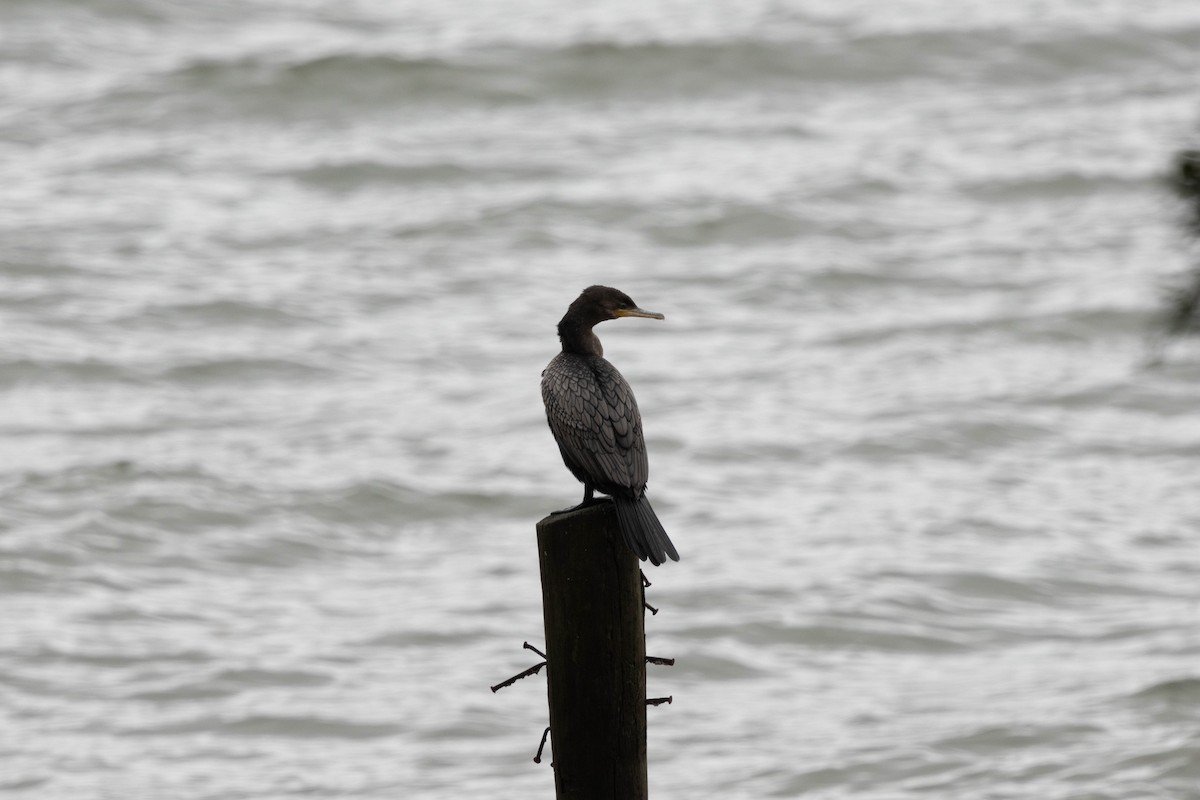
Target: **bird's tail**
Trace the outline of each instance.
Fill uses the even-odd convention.
[[[663,564],[668,557],[675,561],[679,561],[678,552],[666,533],[644,493],[636,499],[617,496],[614,500],[619,523],[626,545],[642,560],[648,560],[656,566]]]

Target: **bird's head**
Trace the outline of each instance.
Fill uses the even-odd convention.
[[[643,310],[626,294],[614,288],[596,285],[586,288],[570,309],[578,312],[580,316],[594,324],[601,321],[623,317],[640,317],[661,320],[665,319],[664,314]]]

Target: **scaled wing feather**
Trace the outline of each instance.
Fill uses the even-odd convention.
[[[617,370],[602,357],[569,355],[564,353],[551,362],[543,376],[542,391],[549,424],[567,465],[577,477],[604,493],[623,490],[636,496],[644,489],[648,474],[648,466],[639,413],[631,389]]]

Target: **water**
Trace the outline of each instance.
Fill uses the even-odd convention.
[[[555,3],[215,2],[25,0],[0,10],[0,432],[0,793],[19,798],[550,798],[552,772],[530,762],[547,715],[540,676],[493,695],[486,687],[534,663],[520,642],[542,640],[533,524],[547,511],[577,501],[580,489],[560,463],[539,407],[538,372],[555,353],[554,324],[582,286],[611,283],[668,319],[603,324],[605,350],[634,386],[646,419],[654,503],[685,560],[652,572],[648,649],[678,665],[652,668],[650,692],[676,701],[650,712],[651,793],[658,798],[1200,798],[1200,513],[1197,349],[1180,343],[1157,368],[1141,365],[1164,279],[1187,263],[1162,172],[1196,128],[1200,8],[1182,0],[1141,3],[613,3],[571,11]]]

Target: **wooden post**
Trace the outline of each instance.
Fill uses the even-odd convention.
[[[537,529],[545,624],[550,731],[557,800],[647,800],[646,685],[643,591],[638,561],[623,543],[614,507],[606,503],[540,520]]]

